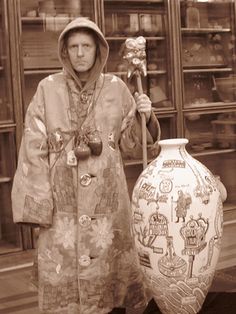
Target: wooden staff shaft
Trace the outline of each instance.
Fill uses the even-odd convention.
[[[141,117],[141,121],[142,139],[142,146],[143,164],[143,168],[144,170],[147,166],[147,143],[146,126],[146,118],[144,113],[140,113]],[[136,75],[138,90],[139,94],[143,94],[143,90],[141,76],[139,71],[137,69],[136,74]]]

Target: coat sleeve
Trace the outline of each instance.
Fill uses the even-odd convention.
[[[52,222],[53,207],[52,194],[50,182],[48,154],[47,133],[45,117],[45,109],[43,93],[43,89],[40,84],[26,112],[24,132],[20,148],[17,169],[14,177],[12,191],[12,201],[13,219],[15,223],[26,223],[40,225],[50,225]]]
[[[140,114],[136,111],[136,104],[134,99],[127,87],[124,92],[123,97],[123,118],[121,131],[120,146],[122,157],[126,159],[132,158],[133,159],[138,159],[142,158],[142,135],[141,118]],[[151,116],[149,121],[146,127],[147,143],[147,152],[148,158],[152,158],[156,157],[159,151],[158,145],[158,141],[160,136],[160,132],[159,123],[154,113],[151,111]]]

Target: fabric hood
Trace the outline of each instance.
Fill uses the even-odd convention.
[[[97,44],[98,48],[96,60],[94,65],[91,70],[89,78],[84,88],[86,88],[94,83],[99,77],[102,72],[107,60],[109,52],[109,47],[107,42],[103,34],[96,24],[90,20],[86,18],[82,17],[78,17],[68,24],[65,28],[61,33],[58,40],[58,51],[59,59],[65,71],[73,77],[77,84],[81,87],[81,83],[78,77],[71,64],[68,56],[66,52],[65,43],[65,34],[69,31],[73,29],[86,28],[90,29],[96,33],[99,41]]]

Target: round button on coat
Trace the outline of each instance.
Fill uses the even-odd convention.
[[[85,215],[81,215],[79,218],[79,223],[82,227],[86,227],[90,226],[91,222],[91,217],[88,217],[90,216],[83,214]]]
[[[92,179],[90,174],[85,174],[81,176],[80,179],[80,184],[83,186],[88,186],[91,182]]]
[[[84,266],[85,267],[90,265],[91,261],[90,257],[87,255],[81,255],[78,261],[80,266]]]

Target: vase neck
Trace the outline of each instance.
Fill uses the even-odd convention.
[[[158,142],[162,150],[175,150],[173,151],[180,150],[185,150],[185,147],[188,142],[189,142],[188,139],[184,138],[172,138],[174,139],[170,139],[162,140]]]

